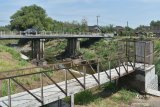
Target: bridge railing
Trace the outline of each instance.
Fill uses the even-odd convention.
[[[12,99],[11,95],[15,93],[13,89],[13,85],[16,85],[16,88],[20,87],[22,89],[29,94],[39,102],[43,105],[44,101],[43,90],[44,84],[44,80],[46,80],[46,78],[52,82],[59,90],[67,96],[68,94],[68,79],[70,79],[72,78],[68,76],[70,75],[71,76],[85,89],[85,85],[86,71],[86,67],[93,63],[94,62],[90,62],[84,61],[77,65],[72,62],[68,62],[51,65],[39,67],[28,68],[15,70],[7,71],[0,73],[0,80],[3,85],[4,84],[5,84],[5,88],[7,92],[8,96],[8,104],[6,104],[10,107],[12,106]],[[40,97],[38,97],[31,92],[29,90],[25,85],[24,87],[23,81],[26,85],[26,81],[25,80],[24,82],[24,78],[29,76],[33,76],[35,75],[40,75],[37,77],[39,77],[38,81],[40,82],[40,90],[41,94]],[[53,72],[60,71],[58,70],[63,70],[64,72],[64,74],[65,88],[60,87],[57,83],[52,77]],[[82,75],[78,76],[78,77],[82,77],[84,78],[84,82],[83,83],[77,79],[77,76],[78,75],[74,75],[76,74],[72,72],[72,69],[76,69],[78,67],[82,67],[83,69],[83,74],[79,72]],[[98,83],[98,81],[96,78],[93,74],[91,74],[97,81]],[[5,82],[2,83],[2,81],[3,81]],[[94,63],[96,63],[95,61]],[[38,86],[37,88],[39,88]],[[64,66],[65,65],[67,66]],[[20,79],[21,78],[23,79]]]
[[[84,36],[82,35],[98,36],[102,36],[102,33],[98,33],[84,32],[61,32],[47,31],[32,32],[17,31],[0,31],[0,36],[14,36],[12,35],[16,36],[14,35],[19,36],[46,36],[44,35],[51,36],[64,36],[62,35],[68,36],[66,35],[71,36],[77,35],[82,36],[80,35]]]
[[[0,81],[5,81],[5,88],[7,92],[8,96],[8,104],[6,104],[10,107],[12,106],[12,99],[11,95],[13,94],[13,90],[12,86],[15,84],[17,89],[19,87],[29,94],[38,101],[42,106],[44,103],[44,97],[43,92],[45,84],[46,79],[48,79],[53,84],[63,93],[67,96],[69,95],[68,90],[68,83],[69,75],[73,77],[85,91],[86,87],[86,76],[91,75],[97,83],[99,86],[101,82],[101,78],[100,74],[101,72],[105,72],[108,78],[112,81],[112,70],[110,69],[114,68],[119,76],[118,79],[120,76],[121,69],[118,69],[121,67],[112,66],[113,62],[117,62],[117,66],[123,66],[127,74],[128,66],[132,66],[132,63],[129,64],[127,58],[122,58],[120,59],[116,59],[108,61],[108,67],[110,68],[102,68],[103,64],[102,63],[99,59],[95,60],[91,60],[87,61],[85,60],[81,61],[76,64],[73,61],[62,63],[51,65],[39,67],[29,68],[21,69],[17,70],[7,71],[4,73],[0,73]],[[40,83],[40,95],[39,97],[31,92],[29,90],[23,83],[24,81],[25,83],[24,78],[29,76],[33,76],[34,75],[38,75],[39,79],[37,79]],[[58,70],[63,70],[65,88],[63,88],[52,78],[52,74],[57,71],[60,71]],[[78,72],[80,76],[78,76],[79,77],[83,78],[83,81],[80,81],[77,77],[77,76],[78,75],[73,72],[76,72],[71,70],[75,70]],[[109,74],[105,71],[109,69],[110,70]],[[79,67],[83,70],[80,71],[78,67]],[[19,79],[20,77],[24,79],[20,80]],[[89,70],[90,68],[90,72],[86,72]],[[128,63],[123,63],[126,61]]]

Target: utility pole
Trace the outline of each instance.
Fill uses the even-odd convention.
[[[130,32],[129,29],[129,24],[127,20],[127,32],[130,38],[131,38]]]
[[[101,16],[96,16],[97,18],[97,27],[99,24],[99,17]]]

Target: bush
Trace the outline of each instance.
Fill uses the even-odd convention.
[[[75,95],[75,104],[77,104],[82,105],[87,104],[95,100],[96,99],[92,92],[90,90],[86,90],[84,91],[79,93]]]
[[[129,90],[123,89],[121,89],[118,93],[117,95],[114,95],[110,98],[114,101],[116,102],[120,102],[129,103],[134,97],[135,99],[136,93],[134,92]]]

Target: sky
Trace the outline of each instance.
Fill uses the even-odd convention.
[[[112,24],[115,26],[126,26],[128,21],[130,27],[135,28],[139,26],[140,25],[149,25],[149,23],[153,20],[160,20],[160,0],[0,0],[0,26],[2,26],[6,25],[10,23],[10,16],[12,16],[17,10],[21,9],[21,7],[30,5],[35,4],[45,9],[47,13],[47,15],[55,20],[62,21],[67,21],[71,22],[74,20],[81,22],[81,20],[85,18],[88,22],[88,25],[95,25],[96,23],[96,15],[100,16],[99,19],[99,25],[105,26],[106,25]]]

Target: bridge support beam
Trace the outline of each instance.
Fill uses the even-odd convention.
[[[77,53],[78,50],[80,50],[80,40],[77,38],[69,38],[67,42],[67,49],[66,47],[67,56],[71,57],[75,57]]]
[[[32,40],[32,47],[31,45],[32,49],[32,59],[34,59],[33,63],[36,63],[38,65],[43,65],[44,59],[44,41],[46,40],[42,39],[34,39],[36,40]]]

